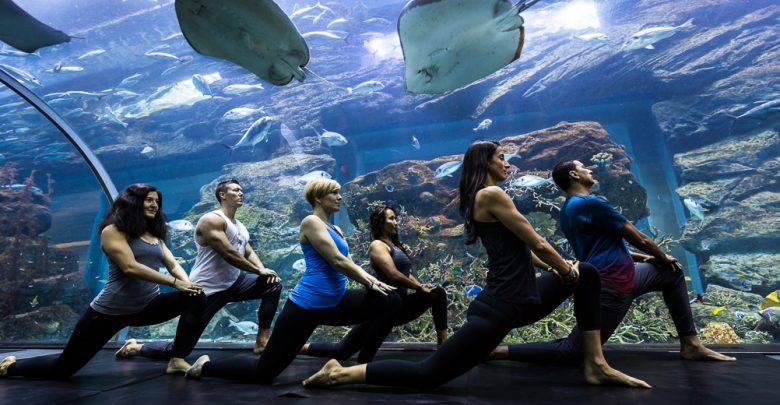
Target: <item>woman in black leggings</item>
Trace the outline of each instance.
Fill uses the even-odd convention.
[[[373,240],[369,247],[370,262],[379,279],[397,288],[394,293],[400,296],[403,306],[401,313],[394,322],[394,326],[403,325],[418,318],[430,307],[437,335],[437,343],[439,347],[448,337],[447,314],[447,296],[443,287],[423,284],[412,275],[408,249],[400,240],[398,234],[397,214],[394,208],[387,206],[380,206],[372,210],[369,220]],[[348,358],[358,351],[365,336],[366,324],[362,324],[353,328],[343,340],[337,343],[317,342],[306,345],[302,353],[312,356],[333,358],[341,360]],[[406,289],[413,289],[414,293],[409,294]]]
[[[339,210],[341,200],[339,184],[333,180],[319,178],[309,182],[305,188],[304,195],[315,211],[301,221],[300,241],[306,263],[306,270],[291,294],[278,318],[265,350],[259,359],[251,357],[211,362],[208,356],[201,356],[186,373],[189,378],[212,377],[266,383],[272,382],[294,359],[311,334],[318,325],[353,325],[366,322],[366,337],[361,342],[358,360],[365,362],[372,358],[391,329],[395,319],[401,308],[400,298],[395,294],[387,294],[395,289],[377,279],[352,262],[347,243],[340,229],[330,223],[331,215]],[[347,276],[364,285],[365,289],[346,289]]]
[[[511,329],[527,325],[543,318],[573,293],[577,323],[583,331],[585,346],[584,360],[586,381],[591,384],[616,384],[637,387],[650,387],[646,382],[631,377],[611,368],[604,359],[600,343],[600,310],[599,303],[600,281],[597,270],[586,263],[567,262],[559,256],[546,240],[537,234],[523,215],[518,212],[509,196],[495,184],[506,179],[508,166],[497,141],[476,141],[470,145],[464,156],[459,188],[460,196],[460,213],[464,217],[467,243],[474,243],[478,236],[488,252],[489,270],[485,287],[469,307],[466,323],[431,356],[422,362],[414,362],[395,360],[380,361],[344,368],[335,360],[330,360],[320,371],[303,382],[307,386],[327,386],[356,383],[413,387],[423,389],[432,389],[451,380],[473,368],[489,354]],[[534,263],[549,271],[537,279],[533,270]]]
[[[59,355],[16,360],[14,356],[6,357],[0,364],[0,376],[18,376],[60,379],[68,378],[80,369],[121,329],[128,326],[143,326],[161,323],[181,315],[178,325],[173,355],[168,364],[167,373],[185,372],[189,366],[184,359],[192,342],[182,341],[196,335],[205,302],[200,286],[192,283],[164,243],[166,238],[166,221],[162,209],[162,194],[155,188],[147,184],[140,183],[128,186],[113,203],[99,227],[101,234],[101,248],[109,258],[109,279],[77,324],[63,352]],[[178,292],[160,293],[158,284],[169,285],[176,288]],[[172,276],[164,275],[158,271],[164,265]]]

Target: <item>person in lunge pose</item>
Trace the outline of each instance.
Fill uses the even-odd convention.
[[[408,249],[399,239],[398,233],[397,212],[390,206],[380,206],[371,211],[370,219],[370,227],[373,240],[369,247],[370,262],[379,279],[397,288],[394,293],[400,295],[403,305],[402,312],[394,322],[394,326],[403,325],[417,318],[430,307],[433,316],[434,326],[437,333],[437,344],[441,345],[448,337],[447,317],[447,295],[442,287],[423,284],[412,275]],[[368,324],[362,324],[353,328],[341,342],[334,343],[326,342],[315,342],[306,345],[302,353],[312,356],[334,358],[341,360],[348,358],[360,349]],[[413,289],[414,293],[408,293],[406,289]]]
[[[340,209],[341,197],[339,193],[340,185],[334,180],[319,178],[309,182],[304,189],[305,198],[313,208],[313,213],[302,220],[299,239],[306,263],[306,270],[291,294],[278,318],[265,350],[259,359],[251,358],[232,359],[223,361],[210,361],[208,356],[201,356],[186,373],[189,378],[211,377],[267,383],[272,382],[294,359],[317,325],[353,325],[369,321],[366,327],[366,337],[361,341],[359,360],[371,359],[392,327],[393,321],[401,309],[401,301],[397,294],[389,294],[394,288],[380,281],[355,264],[350,257],[347,242],[341,230],[330,223],[331,216]],[[346,289],[347,276],[364,285],[366,289]]]
[[[625,316],[634,298],[653,291],[661,291],[680,337],[682,358],[693,360],[700,359],[726,361],[735,361],[734,357],[726,356],[706,348],[697,337],[684,278],[679,262],[672,256],[667,254],[654,243],[652,239],[640,231],[608,202],[602,198],[591,194],[591,189],[596,183],[591,170],[577,160],[559,162],[553,169],[553,180],[568,195],[560,210],[560,225],[578,259],[592,263],[600,271],[602,287],[600,297],[602,325],[601,342],[606,342]],[[491,358],[496,359],[507,358],[520,361],[537,362],[559,362],[568,363],[580,361],[584,344],[582,328],[578,325],[571,332],[568,337],[550,342],[521,344],[497,347]],[[624,241],[628,242],[646,254],[630,252]]]
[[[488,252],[489,262],[485,287],[469,306],[466,323],[432,355],[421,362],[386,360],[344,368],[335,360],[331,360],[318,372],[303,382],[304,386],[327,386],[360,383],[411,387],[431,389],[445,383],[466,372],[485,359],[511,329],[536,322],[551,312],[570,295],[575,295],[575,317],[583,332],[585,347],[584,360],[586,381],[591,384],[615,384],[636,387],[650,387],[644,381],[636,379],[611,368],[603,357],[600,341],[599,277],[596,268],[586,263],[568,262],[561,258],[547,241],[537,234],[525,217],[518,212],[510,197],[496,184],[506,179],[509,165],[505,160],[497,141],[476,141],[470,145],[464,156],[459,186],[460,212],[464,218],[467,243],[474,243],[478,237]],[[532,263],[549,265],[548,272],[536,279]]]
[[[196,335],[187,341],[193,342],[190,352],[215,314],[228,303],[262,299],[258,312],[258,332],[253,352],[258,354],[263,351],[270,335],[271,326],[278,304],[282,287],[277,273],[265,267],[249,243],[249,234],[245,226],[235,218],[236,211],[243,206],[243,190],[238,180],[230,179],[218,183],[215,192],[220,208],[203,215],[197,223],[195,234],[197,254],[194,266],[190,274],[192,281],[202,286],[206,297],[206,306],[199,330],[193,331]],[[157,359],[168,359],[172,356],[173,342],[160,341],[141,344],[134,339],[128,339],[116,353],[118,358],[130,358],[137,355]]]
[[[76,326],[63,352],[58,355],[16,360],[13,356],[6,357],[0,364],[0,376],[16,376],[59,379],[68,378],[79,370],[121,329],[128,326],[141,326],[161,323],[181,315],[166,372],[179,373],[186,371],[189,367],[184,358],[195,343],[205,302],[201,286],[192,282],[166,246],[166,221],[162,209],[162,193],[151,185],[140,183],[128,186],[113,203],[99,227],[101,234],[101,247],[109,260],[109,278],[101,292],[96,296]],[[159,284],[173,286],[178,292],[160,293]],[[172,275],[163,275],[158,270],[164,266]]]

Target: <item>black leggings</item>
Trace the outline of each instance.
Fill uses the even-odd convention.
[[[366,384],[410,387],[422,389],[433,389],[463,374],[481,362],[502,340],[511,329],[533,323],[543,318],[561,304],[572,292],[564,287],[554,275],[546,273],[536,279],[541,302],[537,304],[526,304],[512,305],[481,293],[470,305],[467,314],[467,322],[432,355],[421,362],[394,360],[383,360],[370,363],[366,366]],[[596,268],[586,263],[580,263],[580,282],[574,291],[575,313],[578,323],[583,330],[597,330],[600,326],[599,293],[600,289],[600,278]]]
[[[258,309],[258,329],[269,329],[278,306],[282,286],[280,282],[268,283],[266,277],[242,272],[237,280],[227,289],[207,296],[205,303],[205,309],[197,330],[191,330],[194,335],[186,340],[192,344],[186,348],[181,348],[181,352],[186,349],[188,355],[192,351],[203,332],[215,314],[228,303],[262,299],[261,304]],[[140,352],[140,356],[156,359],[168,359],[181,356],[173,356],[174,342],[160,341],[144,343]]]
[[[186,340],[195,335],[191,331],[198,328],[205,303],[205,297],[202,293],[195,296],[176,291],[157,295],[141,312],[125,315],[106,315],[94,310],[90,307],[78,322],[62,354],[19,360],[9,367],[8,376],[22,376],[35,378],[62,379],[68,378],[79,370],[121,329],[128,326],[142,326],[158,324],[169,320],[181,315],[177,328],[173,352],[175,357],[183,357],[187,355],[186,349],[195,343]]]
[[[202,376],[207,377],[215,377],[228,379],[270,383],[293,361],[314,330],[319,325],[333,325],[337,326],[352,325],[370,320],[366,336],[361,345],[361,355],[373,357],[384,339],[392,328],[393,321],[401,310],[401,301],[397,294],[383,295],[377,292],[363,289],[349,289],[337,306],[323,309],[305,309],[288,299],[277,321],[265,350],[259,358],[248,357],[206,362],[202,369]]]
[[[399,295],[402,301],[403,308],[398,317],[394,322],[393,326],[400,326],[416,319],[429,308],[431,309],[436,330],[447,330],[447,296],[445,290],[441,287],[437,287],[429,293],[418,292],[411,294],[404,294],[392,293]],[[354,327],[340,342],[316,342],[310,344],[306,354],[310,356],[319,357],[335,358],[341,360],[347,359],[359,351],[368,327],[367,322]],[[359,355],[358,362],[364,363],[374,359]]]
[[[601,333],[602,344],[607,341],[619,325],[629,310],[635,297],[654,291],[661,291],[666,304],[680,337],[697,335],[688,298],[688,294],[683,273],[666,268],[659,268],[650,263],[637,263],[635,273],[635,285],[632,293],[623,293],[606,288],[602,289],[600,299],[602,324]],[[547,342],[539,342],[509,345],[509,358],[513,360],[537,363],[577,363],[582,360],[583,346],[582,334],[579,327],[575,326],[569,335],[565,338]]]

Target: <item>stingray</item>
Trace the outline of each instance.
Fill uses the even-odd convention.
[[[520,57],[524,42],[523,18],[518,14],[534,4],[539,0],[522,1],[513,5],[509,0],[412,0],[405,6],[398,19],[398,31],[405,61],[405,80],[407,90],[413,93],[440,93],[464,86],[497,71]]]
[[[32,53],[38,49],[44,47],[69,42],[72,37],[43,23],[30,15],[17,5],[11,0],[0,0],[0,41],[4,42],[9,45],[21,51]]]
[[[302,82],[305,78],[303,67],[309,62],[309,48],[297,29],[284,12],[272,0],[175,0],[175,10],[184,36],[192,47],[199,53],[228,60],[249,70],[261,78],[275,85],[286,85],[294,78]]]

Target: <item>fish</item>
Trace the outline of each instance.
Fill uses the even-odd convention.
[[[6,64],[0,64],[0,68],[2,68],[8,73],[19,81],[23,81],[34,85],[39,87],[43,86],[37,77],[26,71]]]
[[[361,83],[353,88],[348,86],[347,90],[349,94],[369,94],[377,91],[381,91],[385,87],[383,83],[375,80],[370,80]]]
[[[536,188],[555,184],[551,179],[548,179],[533,175],[524,175],[517,179],[511,181],[509,186],[513,187]]]
[[[384,18],[378,17],[373,17],[362,21],[363,24],[369,24],[378,23],[388,25],[393,24],[388,20]]]
[[[130,86],[137,83],[139,80],[145,76],[145,74],[138,73],[127,77],[121,81],[118,85],[118,87],[123,87]]]
[[[723,306],[721,306],[712,309],[712,313],[713,315],[717,315],[721,312],[724,311],[728,311],[727,307]]]
[[[504,159],[507,163],[508,162],[512,159],[516,158],[520,158],[519,149],[516,150],[508,154],[506,154],[504,155]]]
[[[164,60],[174,60],[181,63],[182,59],[175,55],[169,53],[153,51],[149,51],[149,52],[144,53],[145,56]]]
[[[420,150],[421,146],[419,140],[413,134],[412,139],[412,147],[417,150]]]
[[[60,63],[56,63],[52,68],[46,71],[49,72],[55,73],[62,72],[80,72],[85,70],[85,68],[80,66],[72,65],[74,66],[64,66]]]
[[[488,118],[489,119],[485,119],[479,123],[477,127],[473,128],[472,130],[476,132],[477,131],[485,130],[489,129],[492,124],[492,120]]]
[[[705,212],[710,210],[702,206],[700,202],[692,198],[684,198],[683,203],[690,213],[692,215],[698,218],[703,221],[705,218]]]
[[[110,122],[120,125],[125,128],[127,128],[128,124],[122,120],[118,114],[109,106],[105,106],[104,110],[105,114],[105,118]]]
[[[194,226],[191,222],[187,220],[180,219],[178,220],[171,221],[167,223],[168,227],[175,231],[180,232],[190,232],[194,230]]]
[[[326,28],[329,29],[333,26],[339,24],[347,22],[348,20],[344,18],[338,18],[333,20],[327,24]]]
[[[212,96],[212,92],[209,85],[203,77],[199,74],[193,75],[191,80],[195,88],[205,96]]]
[[[305,39],[311,38],[315,39],[319,38],[336,39],[343,39],[347,36],[339,36],[336,32],[328,30],[330,31],[314,31],[305,33],[300,36]]]
[[[156,150],[152,147],[147,145],[142,149],[140,153],[141,155],[147,157],[145,158],[151,159],[155,157],[156,155]]]
[[[138,97],[141,95],[138,93],[136,93],[128,90],[122,89],[111,93],[112,96],[118,96],[124,98],[129,98]]]
[[[764,102],[759,105],[736,117],[736,119],[748,118],[759,119],[763,119],[771,114],[776,113],[780,113],[780,98]]]
[[[283,10],[273,0],[249,0],[238,2],[203,2],[199,0],[176,0],[175,11],[182,31],[190,46],[199,53],[224,59],[244,67],[259,77],[275,85],[283,86],[295,79],[303,83],[306,76],[303,69],[309,61],[309,49],[305,40]]]
[[[83,91],[68,91],[63,93],[65,97],[76,100],[98,100],[105,96],[100,93]]]
[[[271,126],[275,121],[269,116],[264,116],[255,121],[244,133],[237,143],[231,147],[231,150],[236,148],[250,146],[254,149],[257,144],[263,141],[268,142],[268,136],[270,132]]]
[[[293,263],[292,268],[299,272],[304,272],[306,269],[306,264],[305,259],[302,258],[297,260]]]
[[[0,49],[0,56],[9,57],[25,57],[33,55],[36,56],[40,57],[40,53],[39,52],[35,52],[31,53],[19,51],[11,49],[7,49],[3,48],[5,49]]]
[[[37,162],[64,160],[71,157],[71,153],[67,152],[50,152],[41,154],[35,156],[34,161]]]
[[[263,107],[255,109],[246,107],[237,107],[239,108],[234,108],[226,112],[222,117],[223,120],[239,120],[263,111]]]
[[[235,322],[233,320],[229,320],[229,325],[235,328],[239,331],[246,335],[257,334],[259,328],[257,323],[251,321],[247,321]]]
[[[385,186],[385,190],[388,192],[393,192],[394,190],[394,186],[391,184],[386,184]]]
[[[778,298],[778,293],[780,290],[775,290],[767,295],[761,302],[759,305],[759,309],[762,310],[773,307],[780,307],[780,302]]]
[[[575,36],[575,38],[579,39],[586,42],[604,42],[608,41],[608,36],[602,33],[597,32],[595,33],[590,33],[578,35]]]
[[[397,27],[405,63],[405,85],[409,92],[427,94],[441,93],[468,85],[501,69],[520,57],[524,42],[524,20],[519,14],[539,0],[520,1],[514,5],[508,0],[412,0],[405,5],[399,17]]]
[[[30,302],[31,307],[35,308],[39,303],[38,295],[35,295],[31,301]]]
[[[445,163],[439,166],[435,171],[434,176],[435,178],[452,177],[455,172],[460,168],[463,162],[462,160],[456,160],[458,161],[453,161]]]
[[[679,31],[693,27],[693,19],[689,19],[683,24],[676,26],[662,26],[645,29],[634,33],[624,45],[621,50],[626,51],[637,50],[642,48],[651,50],[656,48],[654,48],[653,44],[661,40],[672,36]]]
[[[348,140],[342,135],[336,132],[325,130],[321,135],[315,128],[311,128],[317,133],[320,144],[324,143],[329,146],[334,147],[343,146],[347,144]]]
[[[177,38],[181,37],[184,35],[180,32],[176,33],[174,33],[165,37],[160,40],[162,41],[168,41]]]
[[[332,176],[328,173],[324,171],[320,170],[315,170],[304,175],[296,179],[296,182],[300,184],[306,184],[310,181],[314,179],[319,178],[332,179]]]
[[[39,187],[33,186],[25,184],[9,184],[5,185],[0,185],[0,190],[5,190],[13,192],[19,192],[23,191],[28,188],[33,192],[42,194],[43,192]]]
[[[743,319],[745,315],[744,312],[740,311],[737,311],[734,313],[734,317],[738,319]]]
[[[704,251],[709,251],[716,243],[717,245],[717,240],[711,239],[705,239],[700,242],[701,249]]]
[[[317,8],[317,5],[305,6],[301,8],[297,8],[297,4],[295,4],[293,13],[289,16],[290,19],[297,18],[295,17],[301,16]]]
[[[477,296],[482,290],[482,287],[475,285],[470,285],[464,286],[463,293],[468,298],[473,298]]]
[[[78,60],[82,59],[99,55],[107,52],[106,50],[101,48],[97,48],[97,49],[92,50],[85,53],[76,58]]]
[[[226,86],[222,89],[222,93],[227,94],[235,95],[244,93],[250,91],[263,90],[264,88],[262,84],[235,84]]]

